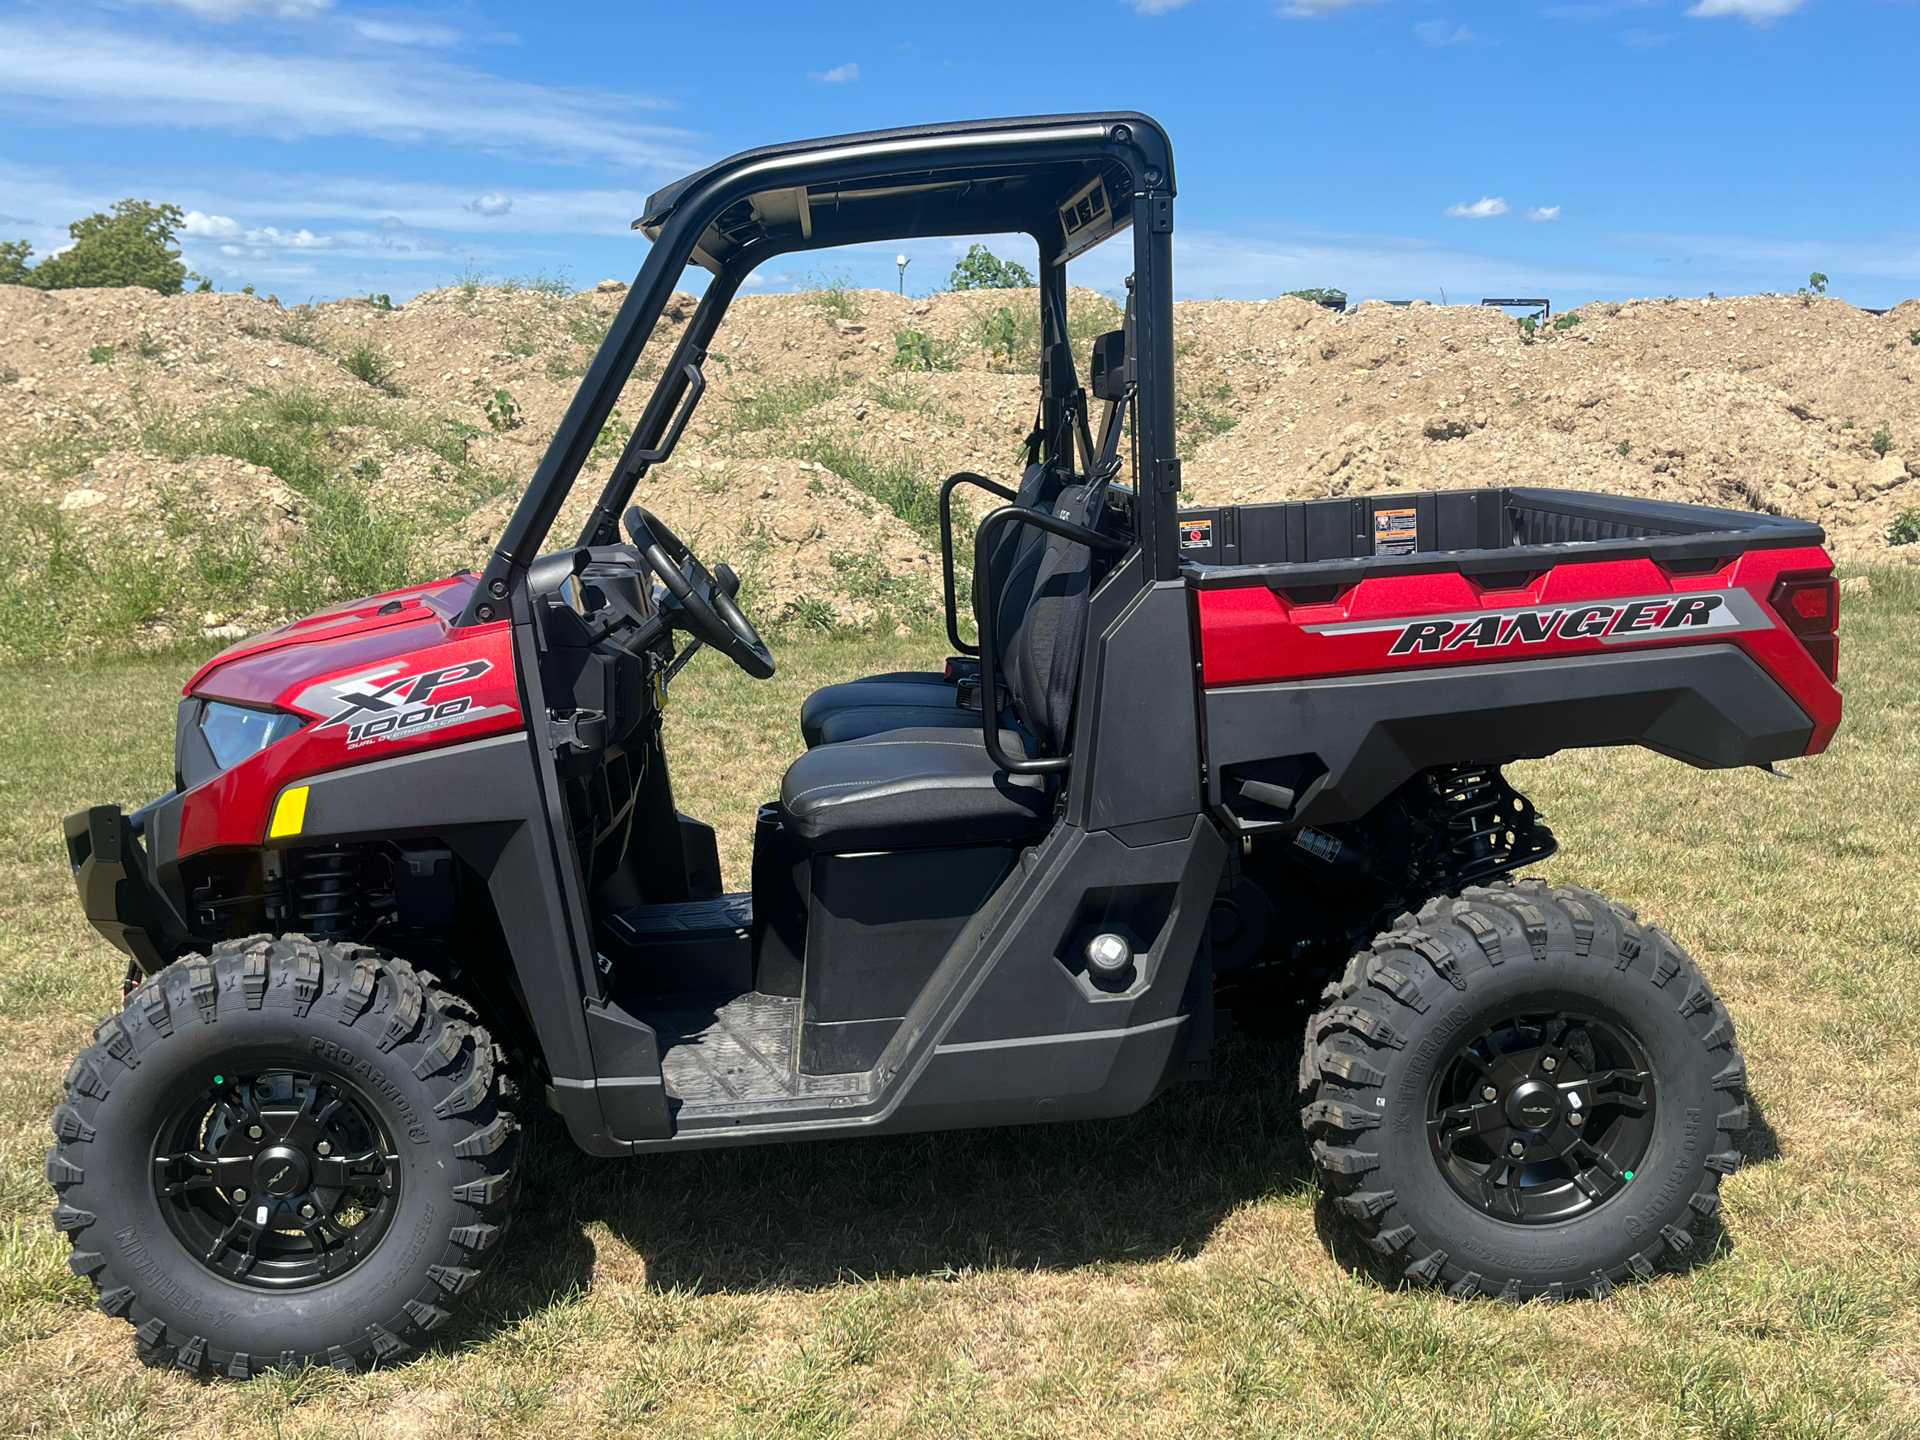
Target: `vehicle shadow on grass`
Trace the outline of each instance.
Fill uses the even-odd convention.
[[[587,1227],[602,1223],[643,1258],[649,1288],[725,1292],[824,1287],[855,1279],[945,1275],[990,1268],[1045,1270],[1192,1256],[1201,1250],[1226,1215],[1259,1196],[1298,1191],[1312,1182],[1296,1087],[1299,1044],[1234,1035],[1219,1045],[1211,1081],[1175,1086],[1137,1115],[1116,1120],[769,1145],[628,1160],[596,1160],[577,1152],[554,1116],[530,1116],[525,1185],[506,1250],[446,1342],[474,1341],[590,1285],[596,1254]]]

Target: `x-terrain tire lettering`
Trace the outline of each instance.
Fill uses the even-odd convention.
[[[1720,1179],[1739,1165],[1738,1137],[1748,1126],[1745,1069],[1727,1012],[1688,957],[1665,934],[1591,891],[1522,880],[1431,901],[1355,957],[1308,1026],[1302,1064],[1303,1118],[1319,1173],[1336,1206],[1410,1280],[1440,1286],[1459,1299],[1485,1293],[1513,1300],[1606,1294],[1629,1275],[1649,1276],[1664,1257],[1693,1251],[1697,1227],[1718,1209]]]
[[[70,1266],[97,1286],[99,1308],[132,1323],[140,1352],[190,1371],[240,1377],[310,1361],[349,1370],[404,1357],[447,1319],[458,1297],[473,1286],[503,1231],[517,1184],[518,1123],[503,1105],[494,1045],[472,1008],[405,963],[364,947],[292,936],[236,939],[177,961],[141,983],[70,1066],[45,1168],[59,1198],[53,1223],[71,1238]]]

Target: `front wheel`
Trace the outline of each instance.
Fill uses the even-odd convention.
[[[69,1067],[46,1172],[59,1197],[53,1223],[72,1239],[71,1268],[95,1282],[100,1309],[130,1321],[138,1350],[195,1373],[241,1377],[311,1361],[345,1369],[402,1358],[447,1319],[457,1297],[473,1286],[503,1230],[515,1187],[518,1124],[501,1102],[493,1044],[469,1006],[405,963],[359,946],[263,936],[217,944],[210,957],[188,956],[143,982]]]
[[[1729,1016],[1690,960],[1667,936],[1594,892],[1525,881],[1469,890],[1430,902],[1355,958],[1308,1026],[1300,1080],[1309,1100],[1302,1117],[1323,1183],[1373,1246],[1413,1281],[1439,1285],[1458,1298],[1490,1293],[1512,1300],[1605,1294],[1629,1275],[1650,1275],[1663,1256],[1691,1251],[1695,1227],[1717,1209],[1719,1180],[1739,1165],[1738,1136],[1747,1127],[1746,1075]]]

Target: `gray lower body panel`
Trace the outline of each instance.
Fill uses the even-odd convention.
[[[1284,756],[1316,755],[1327,774],[1305,794],[1293,820],[1310,824],[1353,819],[1365,814],[1413,775],[1434,766],[1550,754],[1563,749],[1636,743],[1706,769],[1758,764],[1804,754],[1813,722],[1778,684],[1739,648],[1717,644],[1213,689],[1205,696],[1210,802],[1220,804],[1223,771],[1231,765]]]

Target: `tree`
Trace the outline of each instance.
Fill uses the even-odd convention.
[[[27,284],[28,268],[26,262],[31,253],[31,244],[24,240],[0,242],[0,284]]]
[[[954,268],[949,279],[949,289],[956,291],[990,289],[1031,288],[1036,284],[1032,274],[1019,262],[1002,260],[994,255],[985,246],[975,243]]]
[[[176,205],[126,199],[114,205],[112,214],[97,213],[71,223],[68,230],[75,244],[29,268],[25,263],[31,247],[24,241],[0,243],[0,283],[19,283],[45,289],[141,286],[169,295],[181,292],[187,272],[171,242],[185,217]]]

